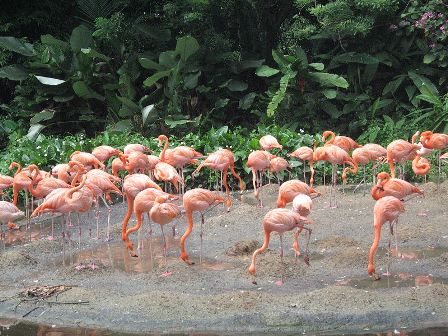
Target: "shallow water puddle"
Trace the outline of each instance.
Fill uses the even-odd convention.
[[[6,247],[24,244],[37,240],[46,238],[51,235],[51,219],[45,219],[35,223],[31,223],[30,230],[27,230],[26,225],[21,225],[20,229],[14,230],[8,230],[4,232],[5,236],[5,243]],[[60,226],[60,217],[54,217],[54,228],[55,232]]]
[[[395,288],[408,287],[425,286],[430,285],[434,283],[448,283],[448,279],[436,277],[434,277],[431,275],[417,275],[415,276],[408,273],[397,273],[399,274],[387,275],[382,275],[380,280],[375,281],[369,277],[358,279],[351,279],[341,278],[336,280],[337,285],[345,286],[349,286],[360,289],[376,289]]]
[[[443,254],[448,252],[448,248],[446,247],[429,246],[425,248],[413,249],[406,249],[398,248],[398,254],[396,248],[391,248],[390,255],[393,257],[410,260],[425,259],[437,257]],[[378,251],[378,255],[383,255],[383,256],[387,255],[387,249],[383,248]]]
[[[137,238],[134,242],[134,249],[139,257],[132,257],[121,241],[110,243],[105,243],[91,249],[80,251],[67,252],[59,263],[65,266],[72,266],[80,270],[86,268],[90,268],[94,270],[96,266],[101,267],[101,265],[112,269],[126,272],[147,273],[151,272],[156,268],[164,267],[165,263],[163,252],[163,238],[159,237],[149,237],[141,240],[141,249],[138,249]],[[167,249],[167,259],[168,267],[174,263],[181,262],[179,259],[179,237],[166,236]],[[203,259],[201,264],[197,260],[197,264],[201,269],[216,270],[226,270],[234,268],[231,264],[221,263],[211,259]]]

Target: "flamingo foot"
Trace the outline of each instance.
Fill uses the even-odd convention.
[[[130,251],[130,253],[131,257],[135,257],[135,258],[139,256],[133,251]]]
[[[47,240],[52,241],[55,239],[54,236],[49,236],[48,235]]]
[[[19,226],[11,222],[10,221],[7,225],[8,229],[13,230],[19,230],[20,228]]]
[[[184,253],[186,254],[182,253],[181,255],[181,259],[186,263],[189,265],[194,265],[195,263],[189,260],[189,258],[188,254]]]
[[[282,286],[284,283],[282,279],[278,280],[274,283],[278,286]]]
[[[104,241],[107,242],[113,241],[112,240],[112,238],[110,237],[106,237]]]
[[[174,272],[166,271],[160,274],[162,275],[159,276],[166,277],[171,276],[173,273]]]
[[[374,281],[377,281],[381,279],[381,276],[376,273],[372,273],[371,275]]]
[[[252,284],[257,285],[258,285],[257,281],[255,279],[254,281],[253,279]]]

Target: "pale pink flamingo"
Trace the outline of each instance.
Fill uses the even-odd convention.
[[[7,223],[9,228],[12,224],[14,228],[15,227],[17,226],[12,222],[20,218],[24,217],[24,213],[20,210],[13,204],[9,202],[4,201],[0,201],[0,224],[1,228],[0,233],[0,240],[2,241],[3,249],[5,249],[5,235],[3,231],[3,224]]]
[[[275,156],[266,151],[257,150],[250,153],[247,161],[246,166],[251,169],[253,177],[254,194],[258,201],[258,206],[263,207],[261,195],[260,194],[262,186],[262,181],[263,173],[269,169],[270,165],[270,160],[275,157]]]
[[[305,183],[299,180],[289,180],[282,184],[279,189],[279,193],[277,201],[277,208],[284,208],[288,203],[292,202],[297,195],[302,194],[309,196],[314,198],[320,196],[321,194],[311,187]]]
[[[277,148],[281,150],[283,149],[283,146],[279,144],[277,140],[274,136],[270,135],[266,135],[262,137],[261,137],[259,141],[260,147],[261,145],[262,150],[269,151],[273,149],[273,148]]]
[[[310,186],[312,187],[314,183],[314,169],[313,162],[314,164],[313,153],[313,149],[309,147],[305,146],[302,146],[297,149],[293,152],[289,154],[286,155],[288,156],[297,158],[303,161],[303,172],[304,182],[306,183],[305,162],[306,161],[308,161],[310,169],[311,174],[310,179]]]

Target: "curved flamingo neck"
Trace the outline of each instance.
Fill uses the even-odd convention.
[[[74,163],[73,166],[77,167],[75,177],[73,179],[71,183],[71,185],[73,188],[80,178],[81,173],[82,169],[81,164],[77,163]]]
[[[323,135],[323,141],[325,141],[329,136],[329,138],[325,143],[325,145],[329,144],[333,144],[335,139],[335,133],[332,131],[325,131]]]
[[[15,176],[22,171],[22,167],[19,163],[15,162],[12,162],[10,165],[10,169],[14,168],[15,167],[17,168],[16,172],[14,173],[14,177]]]
[[[72,194],[79,190],[84,186],[87,176],[84,176],[80,184],[76,187],[72,187],[65,196],[64,199],[67,202],[72,200]]]
[[[159,158],[163,163],[165,160],[165,156],[166,150],[167,150],[169,145],[169,141],[167,137],[165,135],[161,135],[163,136],[159,136],[163,139],[160,141],[165,141],[164,146]]]
[[[381,198],[380,193],[380,186],[376,185],[371,189],[371,195],[374,200],[377,200]]]

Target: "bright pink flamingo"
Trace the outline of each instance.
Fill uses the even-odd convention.
[[[313,197],[317,197],[321,195],[321,194],[311,187],[305,183],[299,180],[289,180],[282,184],[279,189],[279,193],[277,201],[277,208],[284,208],[288,203],[292,202],[297,195],[302,194]]]
[[[331,131],[324,131],[322,137],[322,142],[325,142],[325,145],[330,144],[332,144],[339,147],[343,149],[344,151],[349,152],[354,149],[362,146],[359,144],[351,138],[346,136],[335,136],[335,133]],[[331,137],[330,138],[327,142],[326,139],[327,137]]]
[[[264,251],[269,247],[270,237],[273,231],[279,233],[281,250],[280,254],[282,266],[281,283],[283,282],[284,269],[283,252],[283,233],[298,228],[308,230],[310,236],[312,230],[303,226],[306,224],[310,224],[310,220],[296,212],[288,209],[273,209],[266,214],[263,221],[264,242],[261,248],[258,249],[253,253],[251,265],[249,266],[248,271],[251,275],[255,276],[256,272],[256,256]],[[308,242],[307,244],[305,261],[308,261]],[[256,284],[255,279],[252,283]]]
[[[380,241],[382,225],[389,221],[391,234],[396,233],[397,231],[398,219],[399,215],[405,211],[404,204],[398,198],[391,196],[385,196],[377,201],[374,208],[374,240],[369,253],[368,270],[368,274],[373,277],[374,280],[379,280],[380,276],[375,272],[374,261],[374,257]],[[396,246],[398,256],[398,243]],[[396,243],[399,241],[396,235]]]
[[[395,170],[394,163],[398,163],[398,162],[402,164],[402,170],[400,174],[403,179],[404,177],[404,165],[407,160],[414,160],[416,153],[420,148],[419,144],[410,143],[402,139],[398,139],[390,143],[387,147],[387,161],[388,161],[392,178],[395,178]]]
[[[377,177],[378,181],[376,185],[371,189],[371,194],[373,199],[377,200],[383,197],[388,196],[393,196],[401,200],[401,199],[414,193],[424,195],[424,191],[408,182],[400,179],[395,178],[391,178],[387,172],[380,172]]]
[[[168,149],[169,141],[166,135],[159,135],[158,139],[160,147],[164,143],[163,149],[159,157],[161,162],[167,163],[176,168],[180,170],[180,174],[182,178],[182,181],[184,181],[184,174],[183,169],[185,165],[190,164],[194,164],[198,163],[196,159],[203,157],[203,155],[192,148],[187,146],[179,146],[172,149]],[[184,184],[181,192],[184,193]]]
[[[151,153],[151,150],[146,146],[139,144],[129,144],[127,145],[126,145],[123,151],[124,154],[129,154],[135,152],[147,153]]]
[[[3,224],[8,224],[8,227],[18,227],[12,222],[20,218],[24,217],[24,213],[18,209],[15,205],[9,202],[4,201],[0,201],[0,224],[1,228],[0,233],[0,240],[2,241],[3,249],[5,249],[5,245],[4,241],[5,239],[5,235],[3,231]]]
[[[305,183],[306,183],[305,165],[305,161],[308,161],[310,169],[311,174],[310,181],[310,186],[312,187],[314,183],[314,169],[313,162],[314,164],[313,153],[313,149],[309,147],[305,146],[302,146],[297,149],[293,152],[286,155],[288,156],[297,158],[303,161],[303,175]]]
[[[252,172],[253,178],[254,194],[258,201],[258,206],[263,207],[261,196],[260,194],[262,186],[262,181],[263,173],[269,169],[270,165],[270,160],[275,157],[275,156],[266,151],[257,150],[250,153],[246,164],[248,168],[250,168]]]
[[[363,164],[363,169],[364,175],[363,179],[354,190],[354,193],[360,185],[366,182],[366,176],[365,167],[369,162],[376,161],[372,167],[373,173],[373,184],[375,184],[376,170],[378,164],[383,162],[386,159],[387,151],[385,148],[380,145],[372,143],[367,144],[353,150],[352,155],[353,160],[358,166]]]
[[[83,164],[85,168],[87,171],[94,168],[99,169],[105,170],[105,165],[92,154],[87,152],[75,151],[70,156],[70,160],[73,161],[77,161]]]
[[[274,136],[270,135],[266,135],[261,138],[260,137],[259,143],[262,149],[266,151],[269,151],[273,149],[273,148],[277,148],[281,150],[283,149],[283,146],[279,144],[277,140]]]
[[[103,145],[97,147],[92,150],[92,153],[99,161],[104,163],[107,160],[111,157],[117,155],[118,155],[122,152],[120,150],[107,145]]]
[[[205,160],[200,164],[192,174],[193,177],[198,174],[203,167],[206,167],[210,169],[217,170],[221,172],[221,190],[222,188],[222,184],[224,184],[226,191],[227,198],[225,203],[228,211],[230,211],[231,201],[230,195],[230,191],[229,187],[227,183],[227,174],[229,169],[233,176],[239,180],[239,185],[241,193],[244,189],[244,184],[240,176],[235,172],[234,165],[234,155],[230,150],[226,149],[220,149],[213,153],[209,154]]]
[[[143,221],[143,217],[144,213],[149,213],[152,208],[154,204],[155,199],[160,196],[169,198],[173,200],[178,198],[178,196],[172,195],[165,192],[161,190],[153,188],[148,188],[141,191],[135,196],[133,210],[135,214],[137,221],[136,225],[126,230],[124,242],[125,242],[127,248],[130,252],[132,257],[138,257],[138,255],[134,252],[133,245],[129,238],[130,234],[138,230],[142,227]]]
[[[185,249],[185,241],[192,231],[193,227],[193,212],[196,211],[200,212],[201,216],[201,231],[200,235],[201,241],[200,258],[200,262],[202,262],[202,241],[203,235],[204,213],[206,209],[215,204],[225,202],[224,198],[209,190],[200,188],[196,188],[188,191],[184,194],[183,199],[183,206],[186,213],[188,226],[186,231],[182,237],[180,241],[181,251],[181,259],[190,265],[195,264],[189,260],[189,256]]]

